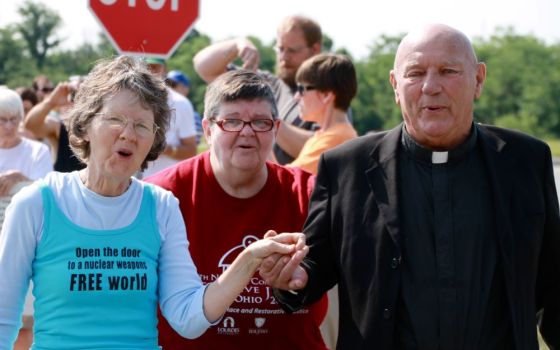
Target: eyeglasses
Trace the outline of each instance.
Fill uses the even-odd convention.
[[[145,121],[133,121],[125,117],[117,115],[113,115],[102,113],[96,113],[101,117],[100,122],[105,126],[117,132],[122,133],[130,122],[134,123],[133,124],[133,128],[137,136],[141,138],[148,138],[153,136],[160,128],[153,122]]]
[[[274,125],[274,120],[270,119],[257,119],[249,121],[245,121],[240,119],[225,119],[219,120],[211,119],[211,121],[217,124],[223,131],[230,132],[239,132],[246,126],[244,125],[249,125],[251,129],[255,132],[267,132],[273,129]]]
[[[274,46],[274,51],[278,54],[286,54],[291,56],[297,54],[306,48],[310,48],[307,46],[302,46],[294,48],[281,46]]]
[[[18,125],[20,121],[20,118],[18,117],[12,117],[8,118],[0,118],[0,125],[2,125],[2,126],[7,124],[10,123],[14,125]]]
[[[315,87],[311,85],[305,85],[297,84],[296,89],[297,92],[301,95],[305,94],[304,93],[304,92],[312,90],[316,90],[316,87]]]
[[[44,93],[48,93],[53,91],[55,89],[52,87],[43,87],[39,89],[38,90]]]

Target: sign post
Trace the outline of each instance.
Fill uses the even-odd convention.
[[[88,6],[119,53],[147,57],[168,58],[174,52],[190,31],[199,15],[199,0],[88,0]]]

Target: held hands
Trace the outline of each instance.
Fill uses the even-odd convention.
[[[276,261],[282,257],[288,259],[292,256],[303,251],[307,254],[307,247],[305,244],[305,236],[300,233],[285,233],[277,234],[273,231],[268,231],[263,239],[256,241],[247,247],[247,251],[251,256],[255,266],[259,267],[265,258],[266,259],[273,256]],[[272,232],[275,235],[268,235]]]
[[[264,238],[251,244],[243,250],[226,270],[216,280],[209,284],[204,295],[204,312],[207,319],[211,322],[218,320],[243,290],[260,266],[262,277],[274,287],[290,289],[296,289],[303,288],[307,281],[307,274],[299,265],[307,253],[309,248],[305,244],[305,236],[301,233],[284,233],[278,234],[273,231],[268,231]]]
[[[305,245],[305,236],[301,233],[284,233],[278,234],[272,230],[265,233],[265,240],[269,239],[273,240],[280,239],[280,237],[287,237],[284,235],[297,235],[293,237],[298,237],[298,242],[295,246],[295,250],[289,254],[282,254],[278,253],[272,254],[263,259],[259,271],[261,278],[269,285],[275,288],[287,290],[297,290],[305,287],[307,283],[308,277],[307,272],[299,265],[303,260],[309,251],[309,247]]]
[[[254,44],[249,40],[245,38],[238,39],[236,44],[237,48],[238,56],[243,63],[242,68],[255,71],[258,69],[260,61],[260,54]]]

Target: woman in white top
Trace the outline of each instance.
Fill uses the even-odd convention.
[[[92,349],[142,349],[157,350],[156,312],[158,303],[162,313],[177,332],[186,337],[195,338],[217,322],[254,274],[263,258],[272,254],[292,255],[293,260],[308,252],[302,234],[287,234],[255,242],[247,248],[215,282],[204,287],[189,255],[186,231],[177,200],[170,192],[135,179],[132,175],[146,167],[148,161],[154,160],[165,147],[165,134],[169,119],[166,90],[162,81],[150,74],[141,60],[128,57],[118,57],[97,64],[80,87],[70,117],[69,131],[71,147],[87,168],[70,173],[52,173],[46,179],[26,188],[16,195],[8,210],[0,239],[0,275],[4,281],[10,281],[10,287],[0,283],[0,350],[10,349],[18,328],[22,304],[29,280],[33,278],[35,302],[34,350],[87,348]]]
[[[47,146],[39,142],[22,137],[18,131],[20,123],[23,119],[23,105],[20,96],[14,91],[7,88],[0,88],[0,197],[7,196],[16,184],[23,181],[35,180],[43,177],[50,171],[52,171],[52,160]]]
[[[19,94],[7,88],[0,88],[0,230],[3,225],[5,211],[15,193],[32,181],[43,177],[49,172],[53,170],[52,160],[48,147],[42,143],[21,136],[19,127],[24,115],[23,103]],[[23,327],[21,328],[16,350],[20,347],[28,349],[32,341],[33,308],[32,304],[33,300],[30,293],[26,299],[23,317]]]

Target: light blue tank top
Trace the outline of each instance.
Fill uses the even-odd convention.
[[[37,247],[33,268],[33,276],[35,303],[34,345],[32,350],[95,349],[159,349],[157,342],[157,313],[158,258],[161,242],[156,219],[156,211],[152,185],[144,184],[142,202],[137,216],[131,224],[121,229],[107,230],[94,230],[81,227],[71,222],[57,206],[51,189],[43,183],[41,189],[45,215],[43,235]]]

